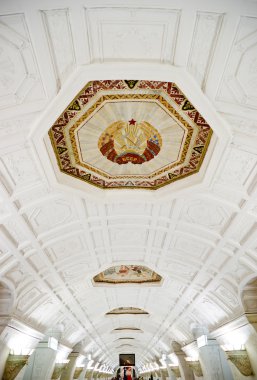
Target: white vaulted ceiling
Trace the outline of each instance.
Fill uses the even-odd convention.
[[[86,0],[0,0],[0,167],[1,177],[0,200],[0,279],[10,287],[14,295],[13,316],[42,332],[53,326],[63,326],[62,343],[72,347],[83,339],[84,349],[113,366],[117,365],[119,352],[135,352],[138,365],[170,352],[171,339],[186,344],[192,340],[191,327],[193,323],[206,325],[211,330],[243,313],[239,290],[257,270],[257,73],[257,0],[251,0],[183,0],[120,1]],[[67,179],[65,184],[56,177],[44,145],[44,137],[54,121],[89,79],[145,79],[173,81],[173,73],[178,72],[182,88],[189,90],[188,99],[194,98],[199,108],[216,131],[217,145],[213,144],[213,158],[197,184],[191,176],[180,188],[173,185],[150,193],[143,190],[103,190],[75,188]],[[162,285],[153,287],[131,286],[93,287],[92,278],[107,267],[124,263],[146,265],[164,278]],[[104,316],[111,309],[128,306],[145,309],[150,315]],[[138,328],[143,331],[112,331],[120,327]],[[116,340],[125,337],[136,338],[128,340]]]

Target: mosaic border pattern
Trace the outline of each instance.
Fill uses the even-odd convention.
[[[71,176],[103,189],[113,189],[122,188],[155,190],[161,187],[198,172],[199,171],[207,150],[212,134],[212,130],[210,126],[175,84],[171,82],[147,81],[136,81],[136,90],[152,90],[156,91],[156,98],[161,98],[160,93],[163,92],[175,102],[178,107],[179,111],[176,111],[173,107],[173,114],[185,123],[184,116],[188,117],[197,127],[198,131],[188,164],[177,169],[178,162],[175,167],[170,167],[158,172],[159,178],[154,178],[157,174],[128,178],[130,176],[106,176],[110,178],[105,179],[102,172],[92,168],[78,168],[72,164],[72,162],[66,141],[64,130],[89,102],[100,91],[110,91],[110,97],[113,97],[112,91],[119,90],[134,90],[123,80],[90,81],[74,99],[56,121],[49,131],[49,135],[57,160],[60,171]],[[77,121],[72,128],[73,132],[78,125]],[[185,144],[188,148],[190,142],[187,138]],[[191,127],[187,122],[187,128],[190,133]],[[164,99],[165,102],[170,106],[170,104]],[[133,96],[133,93],[128,96]],[[85,116],[83,115],[79,120]]]

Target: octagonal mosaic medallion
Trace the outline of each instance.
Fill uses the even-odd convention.
[[[121,188],[132,188],[157,189],[172,182],[198,172],[201,166],[211,138],[212,130],[204,119],[175,84],[170,82],[123,80],[90,81],[62,114],[51,128],[49,134],[59,167],[62,172],[104,189]]]

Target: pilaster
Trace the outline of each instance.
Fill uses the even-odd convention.
[[[40,342],[33,353],[30,357],[28,362],[28,366],[24,375],[24,380],[50,380],[54,369],[55,361],[57,353],[57,348],[58,340],[50,341],[48,336],[46,336],[43,341]],[[56,341],[56,347],[52,344]]]
[[[224,351],[220,347],[216,339],[212,339],[206,336],[207,335],[202,335],[197,339],[199,351],[199,361],[200,361],[204,379],[207,380],[233,380],[233,377],[231,369],[227,361]]]

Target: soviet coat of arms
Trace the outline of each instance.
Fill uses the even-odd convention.
[[[141,164],[154,158],[159,153],[162,143],[161,137],[157,130],[149,123],[145,121],[138,123],[136,120],[132,119],[128,122],[120,121],[113,123],[108,127],[105,130],[99,138],[98,146],[101,152],[107,159],[119,164],[126,164],[130,162],[133,164]]]

